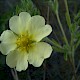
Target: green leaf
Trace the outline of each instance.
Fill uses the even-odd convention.
[[[54,7],[54,12],[57,13],[58,11],[58,0],[54,0],[54,5],[53,9]]]
[[[70,29],[72,33],[73,33],[77,32],[80,27],[77,25],[75,24],[77,23],[73,23],[72,25],[71,23],[71,28]]]
[[[67,62],[68,56],[68,54],[66,53],[64,53],[64,58]]]
[[[62,47],[56,40],[52,39],[53,45],[57,47],[62,48]]]
[[[66,54],[67,53],[68,55],[71,50],[71,46],[67,45],[63,45],[64,53]]]
[[[54,0],[54,4],[52,1],[52,0],[48,1],[50,2],[52,8],[56,15],[58,12],[58,0]]]
[[[77,21],[80,17],[80,10],[77,14],[76,16],[75,14],[74,20]]]
[[[59,47],[57,48],[62,48],[62,46],[54,39],[50,39],[47,37],[46,37],[41,41],[45,41],[49,43],[54,46]]]
[[[64,53],[64,49],[63,48],[57,41],[53,39],[51,40],[47,37],[42,40],[43,41],[47,42],[52,45],[53,50],[57,52]]]
[[[80,25],[80,12],[79,10],[77,14],[76,13],[74,17],[74,21],[79,27]]]
[[[71,23],[70,18],[67,13],[68,12],[65,13],[67,24],[70,30],[71,30]]]
[[[40,12],[36,7],[31,0],[21,0],[21,3],[16,6],[15,13],[17,15],[21,12],[25,12],[26,11],[32,15],[32,16],[38,14],[40,14]]]
[[[77,39],[79,39],[80,37],[80,31],[77,31],[75,37]]]
[[[79,39],[74,46],[75,50],[77,49],[77,48],[80,44],[80,39]]]
[[[60,53],[64,53],[64,49],[63,48],[55,47],[57,46],[52,46],[53,50]]]

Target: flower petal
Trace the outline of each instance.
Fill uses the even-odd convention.
[[[32,33],[33,29],[37,29],[45,26],[45,20],[42,16],[36,15],[37,16],[32,16],[29,23],[29,27]]]
[[[12,51],[7,55],[6,60],[6,64],[11,68],[15,68],[17,63],[18,55],[19,54],[15,52],[17,51]]]
[[[27,26],[29,21],[31,18],[30,14],[26,12],[21,12],[19,15],[19,16],[21,20],[22,26],[21,26],[23,30],[23,31],[27,29],[29,27]]]
[[[45,25],[45,21],[43,17],[38,15],[32,17],[31,18],[28,25],[29,27],[28,28],[28,32],[33,33],[31,34],[36,33],[36,31],[40,28],[44,27]]]
[[[17,37],[11,30],[6,30],[1,34],[0,41],[4,42],[8,42],[11,43],[16,41]]]
[[[28,58],[28,54],[27,53],[19,52],[17,53],[19,54],[18,57],[17,61],[16,70],[19,71],[26,70],[28,66],[28,60],[27,62]]]
[[[37,40],[35,41],[39,41],[43,38],[47,36],[51,33],[52,29],[50,25],[45,25],[45,19],[41,16],[38,15],[36,16],[31,17],[31,18],[28,25],[29,27],[28,26],[28,31],[32,36],[33,34],[33,37]]]
[[[7,55],[10,51],[15,50],[17,46],[15,45],[17,44],[9,43],[1,43],[0,46],[0,52],[1,50],[2,54]]]
[[[1,34],[0,41],[2,41],[0,45],[0,49],[2,53],[2,54],[7,55],[10,51],[14,50],[17,46],[16,44],[17,36],[13,34],[15,33],[11,32],[13,31],[7,30],[5,31]]]
[[[42,66],[41,65],[44,59],[50,57],[52,50],[51,46],[48,44],[44,42],[40,42],[36,44],[32,50],[31,49],[29,55],[28,59],[29,63],[36,67]]]
[[[11,17],[10,21],[9,22],[10,29],[17,34],[21,34],[22,33],[26,30],[28,26],[27,25],[28,22],[31,17],[29,13],[25,12],[22,12],[18,15],[20,16],[15,16]]]
[[[33,52],[34,53],[29,53],[29,57],[28,58],[29,64],[31,64],[36,67],[40,67],[42,64],[44,60],[45,59],[40,57],[40,56]]]
[[[40,41],[41,40],[45,37],[49,35],[52,31],[52,29],[50,25],[46,25],[40,29],[39,27],[38,30],[35,32],[34,37],[36,41]]]
[[[8,54],[6,58],[6,62],[9,67],[14,68],[16,67],[16,70],[19,71],[26,70],[28,66],[28,61],[27,63],[28,55],[27,54],[17,51],[19,50],[16,50],[12,51]]]

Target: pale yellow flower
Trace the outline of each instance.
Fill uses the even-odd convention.
[[[22,12],[18,15],[20,16],[15,16],[11,17],[11,19],[9,21],[10,30],[6,30],[1,34],[0,41],[1,39],[0,49],[2,53],[2,54],[7,55],[6,58],[6,64],[11,68],[16,68],[17,71],[26,70],[28,66],[28,62],[34,66],[37,67],[41,66],[41,65],[46,58],[50,57],[52,51],[52,47],[48,44],[44,42],[40,42],[42,39],[50,34],[52,30],[51,26],[47,24],[48,25],[45,25],[45,21],[43,17],[38,15],[34,16],[31,17],[29,13],[25,12]]]

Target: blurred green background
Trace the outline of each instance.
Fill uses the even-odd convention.
[[[20,0],[22,1],[18,0],[0,0],[0,35],[4,30],[9,29],[8,20],[9,22],[10,17],[14,15],[18,15],[21,11],[25,11],[29,12],[32,16],[38,14],[42,15],[45,18],[46,22],[47,23],[48,23],[52,26],[53,30],[52,34],[48,37],[51,38],[53,38],[58,41],[62,46],[64,42],[63,39],[58,23],[55,15],[49,3],[49,0]],[[55,52],[54,50],[50,58],[46,59],[41,67],[37,68],[36,68],[31,65],[29,65],[28,69],[26,71],[18,72],[18,77],[19,75],[20,80],[71,80],[71,78],[73,74],[72,68],[70,63],[69,61],[65,61],[63,55],[63,54]],[[6,56],[5,56],[1,54],[0,55],[0,80],[13,80],[13,77],[11,73],[11,69],[6,65],[5,60]],[[65,13],[65,9],[64,0],[59,0],[59,14],[61,21],[63,25],[63,27],[68,39],[69,39],[70,35],[69,30],[68,32],[68,28],[66,24]],[[80,10],[80,0],[68,0],[68,3],[71,17],[72,23],[74,20],[74,18]],[[78,48],[75,55],[75,58],[76,66],[77,64],[80,59],[80,47],[78,47]],[[78,75],[80,75],[80,69],[79,67],[77,74]],[[80,80],[80,78],[78,79]],[[80,26],[80,23],[79,24]]]

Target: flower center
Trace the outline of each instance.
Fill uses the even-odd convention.
[[[17,46],[20,51],[25,51],[29,52],[29,50],[33,47],[33,43],[36,41],[32,40],[32,37],[28,35],[20,35],[16,42]]]

